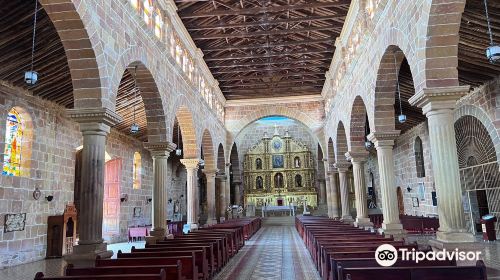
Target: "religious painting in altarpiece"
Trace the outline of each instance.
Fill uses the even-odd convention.
[[[278,199],[283,200],[288,204],[301,205],[306,198],[307,204],[313,207],[317,207],[317,192],[314,185],[315,179],[315,173],[312,154],[306,145],[291,137],[287,131],[282,137],[276,131],[272,138],[265,136],[261,139],[247,151],[244,157],[244,173],[245,201],[246,205],[254,205],[258,207],[265,205],[277,205]]]

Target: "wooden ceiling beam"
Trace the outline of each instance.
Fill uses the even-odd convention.
[[[345,16],[333,16],[329,15],[327,16],[311,16],[292,18],[272,20],[268,20],[249,22],[233,23],[229,23],[210,25],[202,26],[204,25],[193,25],[185,27],[190,31],[197,31],[219,29],[239,28],[246,27],[258,27],[264,25],[276,25],[284,23],[308,22],[317,21],[334,21],[343,24],[345,20]]]
[[[279,57],[297,55],[306,55],[321,54],[328,53],[332,54],[332,58],[333,56],[333,51],[331,50],[316,50],[314,51],[292,51],[279,53],[265,54],[240,55],[223,55],[210,57],[205,59],[206,62],[215,61],[225,61],[229,60],[248,59],[257,59],[264,58]]]
[[[236,81],[247,80],[261,80],[268,79],[272,80],[286,78],[295,77],[299,77],[316,76],[325,77],[325,73],[322,72],[316,73],[310,71],[306,71],[304,72],[292,73],[280,75],[264,76],[243,76],[227,78],[222,78],[216,79],[220,82]]]
[[[195,13],[191,10],[187,9],[179,12],[179,16],[183,19],[206,17],[231,16],[248,15],[252,15],[264,13],[271,13],[288,11],[299,10],[307,10],[319,8],[337,8],[351,5],[351,0],[338,0],[334,2],[327,2],[309,1],[310,3],[305,4],[293,5],[271,6],[260,7],[252,8],[241,8],[243,9],[236,8],[229,10],[225,10],[219,9]]]
[[[306,63],[320,61],[331,61],[333,57],[329,56],[324,56],[320,57],[314,57],[302,59],[288,59],[290,60],[282,59],[273,59],[268,61],[260,62],[242,62],[234,63],[216,64],[210,65],[210,68],[232,68],[236,67],[257,66],[265,66],[278,64],[283,65],[281,64],[285,64]]]
[[[323,64],[325,65],[303,66],[294,66],[292,65],[288,66],[284,66],[269,68],[244,69],[221,70],[219,70],[214,69],[212,72],[215,75],[232,73],[236,73],[255,72],[272,72],[284,70],[289,70],[310,71],[314,72],[314,69],[310,69],[313,68],[321,68],[319,69],[326,72],[327,68],[328,68],[329,64]]]
[[[291,29],[287,29],[268,31],[253,32],[249,31],[249,32],[218,34],[203,35],[203,34],[196,35],[192,35],[193,40],[207,40],[220,39],[243,38],[264,36],[269,36],[282,35],[294,33],[300,33],[304,34],[308,32],[323,31],[335,31],[333,32],[328,32],[328,36],[339,35],[341,31],[342,25],[331,25],[327,26],[315,27],[310,27]]]
[[[324,84],[325,78],[321,79],[322,78],[317,78],[315,79],[299,79],[282,81],[272,82],[256,82],[252,83],[236,84],[220,84],[219,87],[222,88],[242,88],[252,86],[250,87],[257,86],[272,86],[282,84],[286,84],[290,85],[292,83],[296,83],[323,82]]]
[[[217,51],[240,50],[259,49],[263,48],[276,47],[281,47],[299,45],[327,44],[333,46],[335,42],[335,37],[329,37],[331,38],[319,39],[305,40],[295,41],[291,41],[275,43],[265,44],[246,45],[236,46],[210,47],[203,48],[204,53],[208,52]]]

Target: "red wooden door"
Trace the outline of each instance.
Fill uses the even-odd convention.
[[[104,202],[103,207],[103,238],[109,240],[111,236],[115,235],[119,235],[120,207],[120,183],[121,177],[122,159],[114,159],[109,161],[105,165]]]

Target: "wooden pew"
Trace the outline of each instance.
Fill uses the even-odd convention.
[[[209,278],[209,274],[208,259],[206,255],[206,250],[200,250],[178,251],[171,251],[147,252],[143,252],[139,251],[139,252],[124,253],[119,250],[117,256],[118,259],[127,258],[144,258],[155,257],[159,258],[168,257],[173,257],[184,256],[188,257],[194,254],[195,258],[195,263],[198,268],[198,274],[200,278],[206,280]]]
[[[415,267],[417,266],[399,267],[380,267],[346,268],[338,267],[338,280],[371,280],[377,277],[383,277],[384,280],[468,280],[487,280],[486,271],[486,267],[482,261],[478,261],[477,266],[443,266],[437,267],[433,266]]]
[[[92,280],[116,280],[114,279],[123,280],[167,280],[166,273],[163,269],[159,274],[136,274],[114,275],[91,275],[69,276],[65,276],[45,277],[42,272],[37,272],[34,279],[37,280],[45,279],[46,280],[62,280],[69,279]]]
[[[162,265],[140,266],[125,266],[119,267],[111,266],[99,267],[77,268],[73,267],[71,264],[66,267],[65,272],[65,276],[81,276],[104,275],[135,275],[139,272],[142,274],[159,274],[163,270],[165,271],[167,279],[184,280],[185,278],[182,274],[182,264],[179,260],[176,265]]]
[[[96,260],[95,267],[110,266],[137,266],[160,265],[168,265],[177,264],[178,261],[181,261],[182,265],[182,275],[188,280],[190,279],[197,280],[199,279],[198,272],[199,270],[195,263],[195,256],[193,253],[192,256],[188,257],[181,256],[177,257],[159,257],[137,258],[131,258],[109,259],[103,259],[97,258]]]

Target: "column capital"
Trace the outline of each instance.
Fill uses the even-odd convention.
[[[196,158],[192,159],[181,159],[180,161],[186,168],[187,169],[197,169],[200,162],[200,159]]]
[[[426,114],[432,111],[441,110],[451,110],[455,109],[457,101],[464,96],[467,95],[470,89],[470,86],[465,86],[442,87],[438,88],[425,88],[413,96],[408,100],[411,105],[419,107],[423,109],[423,113]]]
[[[347,172],[349,168],[351,165],[350,163],[346,162],[338,162],[334,164],[334,167],[337,168],[339,173],[346,172]]]
[[[122,117],[116,113],[112,110],[105,108],[99,107],[101,108],[85,108],[67,109],[66,111],[69,117],[75,121],[81,124],[92,123],[102,123],[109,126],[114,126],[122,121]]]
[[[233,184],[238,185],[238,184],[242,184],[242,181],[233,181]]]
[[[367,137],[367,139],[375,144],[375,147],[384,146],[394,146],[394,140],[399,136],[401,131],[397,130],[392,130],[394,131],[378,132],[374,132],[370,133]]]
[[[352,162],[353,163],[357,162],[362,163],[366,162],[368,158],[369,154],[369,152],[365,150],[361,150],[357,151],[349,151],[346,153],[345,154],[346,158]]]
[[[145,149],[149,150],[151,154],[153,157],[160,156],[166,156],[168,157],[170,153],[171,152],[176,149],[176,144],[170,142],[164,141],[166,142],[144,142],[143,145]]]
[[[233,164],[229,163],[225,163],[226,168],[227,167],[229,167]]]
[[[218,171],[220,170],[218,169],[203,169],[202,172],[208,177],[206,178],[211,177],[215,178],[215,175],[216,177]]]

